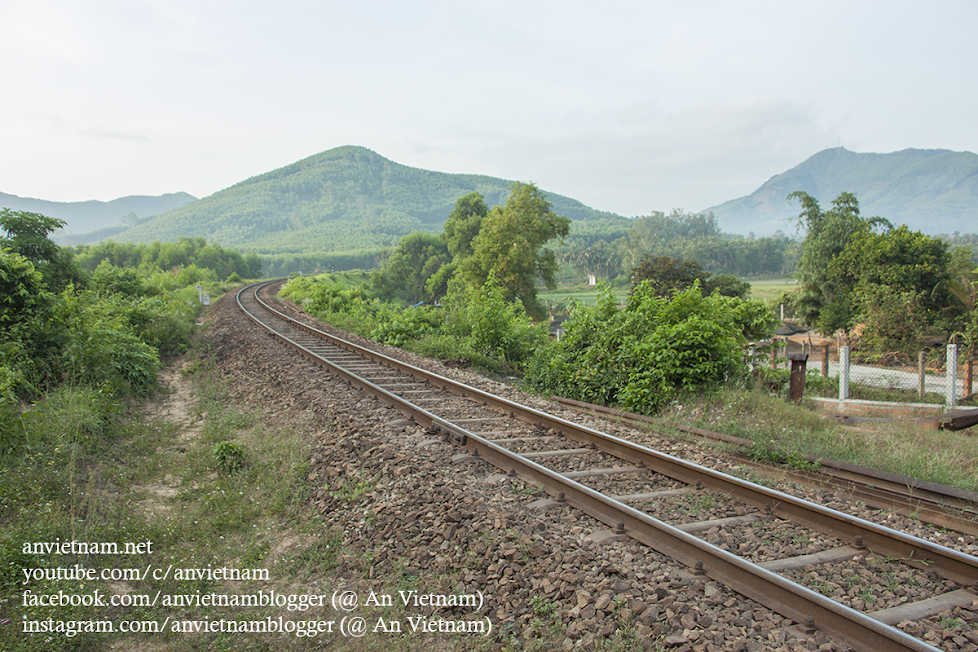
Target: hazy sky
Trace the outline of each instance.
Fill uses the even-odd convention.
[[[400,164],[439,171],[482,174],[536,183],[543,189],[572,197],[596,208],[630,216],[675,208],[698,210],[753,192],[761,183],[821,150],[839,145],[858,152],[889,152],[911,147],[978,151],[978,2],[684,1],[441,1],[59,0],[0,0],[0,192],[66,202],[185,191],[202,198],[245,179],[340,145],[362,145]]]

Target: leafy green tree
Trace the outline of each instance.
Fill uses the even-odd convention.
[[[6,234],[6,238],[0,238],[0,247],[6,247],[30,261],[41,274],[44,282],[51,291],[59,292],[70,284],[84,285],[85,279],[72,257],[47,237],[49,234],[66,224],[63,220],[25,211],[13,211],[4,207],[0,212],[0,226]]]
[[[539,279],[550,289],[556,288],[557,261],[555,254],[545,246],[551,239],[565,237],[569,232],[570,220],[556,214],[542,192],[533,184],[515,183],[505,206],[496,206],[483,219],[479,233],[472,241],[472,255],[460,261],[460,269],[470,287],[482,287],[493,271],[508,300],[520,299],[528,314],[539,320],[547,313],[536,297],[536,284]]]
[[[0,248],[0,327],[8,338],[15,325],[29,318],[46,298],[42,277],[31,262],[24,257],[6,248]]]
[[[732,275],[728,274],[717,274],[710,277],[704,285],[704,292],[711,293],[715,291],[724,296],[739,298],[746,301],[749,298],[751,287],[750,283],[743,281]]]
[[[690,288],[699,280],[701,285],[711,276],[710,272],[705,272],[699,263],[693,260],[676,259],[669,256],[646,256],[638,266],[631,271],[632,292],[642,285],[647,284],[657,296],[668,296],[674,292]]]
[[[884,218],[861,218],[855,195],[843,193],[834,201],[832,210],[822,212],[815,200],[805,193],[793,193],[788,197],[801,199],[803,210],[798,219],[808,227],[799,266],[802,284],[795,306],[807,322],[817,326],[825,333],[840,329],[848,333],[857,322],[864,324],[863,341],[870,349],[911,351],[919,348],[928,331],[941,330],[960,312],[950,293],[952,258],[944,241],[908,229],[905,225],[895,228]],[[874,231],[882,225],[882,232]]]
[[[453,258],[464,258],[473,255],[472,242],[480,232],[483,220],[488,215],[489,211],[482,195],[477,192],[472,192],[458,199],[444,226],[443,237]]]
[[[951,258],[945,242],[918,232],[912,232],[904,225],[882,233],[863,232],[855,235],[846,247],[829,265],[828,272],[837,286],[850,322],[843,329],[855,321],[864,323],[863,340],[872,348],[878,350],[901,350],[909,352],[919,349],[927,332],[941,329],[941,323],[959,312],[949,292],[949,265]]]
[[[431,298],[426,288],[426,281],[450,260],[449,250],[444,240],[436,235],[418,232],[403,237],[388,262],[386,269],[376,272],[372,278],[372,285],[382,299],[389,300],[398,296],[412,303]]]
[[[807,324],[817,325],[823,332],[833,333],[840,328],[848,332],[853,323],[857,309],[851,292],[852,285],[837,277],[829,270],[832,263],[857,235],[870,233],[875,226],[892,227],[887,220],[877,217],[867,219],[860,216],[858,201],[852,193],[844,192],[832,201],[833,208],[824,212],[815,198],[803,191],[795,191],[788,195],[789,200],[798,199],[803,207],[797,219],[806,231],[802,255],[798,266],[801,285],[800,293],[795,301],[795,307]]]

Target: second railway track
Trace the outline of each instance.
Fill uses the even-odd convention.
[[[395,406],[434,435],[448,439],[460,447],[460,461],[477,457],[496,465],[503,474],[517,475],[544,488],[551,497],[534,506],[541,511],[568,503],[608,525],[607,538],[629,536],[684,563],[692,574],[713,578],[798,623],[801,634],[818,629],[857,650],[936,650],[892,625],[921,618],[956,605],[975,605],[978,559],[964,554],[635,444],[507,400],[332,337],[273,309],[259,299],[262,285],[243,289],[237,300],[246,313],[336,379],[342,379]],[[870,552],[904,564],[923,576],[941,575],[940,594],[923,601],[864,613],[789,579],[816,567],[839,568],[841,574],[867,582],[865,568],[853,569]],[[765,559],[762,549],[729,551],[722,546],[725,537],[744,527],[773,536],[786,520],[810,530],[809,544],[793,558]],[[661,502],[681,495],[705,496],[723,507],[724,518],[669,524],[651,515],[662,515]],[[711,544],[695,533],[710,537],[722,545]]]

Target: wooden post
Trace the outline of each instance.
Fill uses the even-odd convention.
[[[789,354],[788,358],[790,362],[789,395],[789,399],[796,404],[800,404],[803,396],[808,354],[803,353],[799,354]]]
[[[825,344],[823,347],[823,359],[822,364],[821,375],[824,379],[829,377],[829,364],[830,348],[830,344]]]
[[[925,391],[925,351],[920,351],[918,355],[918,365],[919,385],[918,392],[921,399],[924,397]]]

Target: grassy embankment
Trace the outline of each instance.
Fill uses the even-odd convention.
[[[501,629],[488,639],[432,634],[370,634],[359,640],[335,634],[304,638],[289,634],[172,631],[176,622],[195,622],[333,619],[343,616],[323,607],[300,612],[274,606],[252,608],[171,604],[166,596],[236,595],[275,591],[282,595],[330,594],[350,582],[365,581],[369,570],[380,591],[393,595],[404,588],[437,593],[445,578],[374,574],[369,561],[347,554],[342,534],[329,528],[307,499],[317,487],[309,480],[311,444],[308,433],[296,428],[273,426],[255,406],[235,405],[219,372],[208,362],[206,340],[163,372],[167,388],[145,403],[104,405],[94,389],[64,388],[35,403],[24,422],[33,455],[0,458],[0,649],[12,652],[130,650],[304,650],[313,649],[406,651],[420,649],[497,649],[510,639]],[[24,550],[25,543],[129,542],[140,545],[136,555],[56,554]],[[40,606],[30,596],[60,594],[68,596],[146,596],[157,603],[120,606]],[[55,573],[76,567],[151,572],[145,578],[25,578],[24,572]],[[526,642],[532,649],[546,649],[562,640],[559,617],[540,604],[540,621]],[[113,632],[25,633],[26,623],[112,622]],[[233,581],[204,577],[178,578],[177,569],[268,571],[268,579]],[[396,602],[392,608],[360,610],[358,614],[404,621],[414,612]],[[351,509],[371,487],[351,492],[342,487],[328,492],[334,501]],[[166,626],[160,633],[122,633],[121,622]],[[346,571],[338,577],[337,560],[345,560]],[[319,433],[333,426],[317,423]]]

